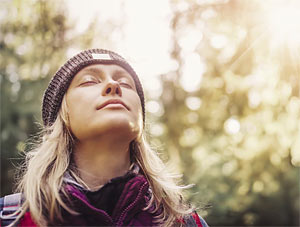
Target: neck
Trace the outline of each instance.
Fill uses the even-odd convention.
[[[124,175],[129,169],[130,165],[130,154],[129,147],[130,141],[126,140],[121,140],[120,138],[102,137],[100,138],[82,141],[77,142],[74,152],[74,159],[76,166],[81,178],[90,190],[96,190],[106,183],[112,178]]]

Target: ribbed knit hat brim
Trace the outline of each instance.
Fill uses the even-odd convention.
[[[145,105],[143,88],[137,75],[133,68],[130,66],[126,60],[116,53],[108,50],[100,49],[89,49],[81,52],[70,59],[57,71],[51,80],[44,94],[42,106],[42,117],[44,126],[51,126],[56,119],[64,96],[70,84],[76,73],[86,66],[93,64],[115,64],[120,66],[124,68],[132,77],[135,83],[138,95],[139,95],[142,107],[144,125],[145,123]]]

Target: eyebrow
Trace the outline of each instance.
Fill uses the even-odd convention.
[[[131,79],[132,78],[128,72],[124,70],[116,70],[113,75],[114,76],[118,76],[119,77],[123,76],[127,77]]]
[[[113,75],[113,77],[115,77],[117,79],[122,78],[126,78],[134,87],[136,90],[135,82],[132,76],[125,70],[116,70]]]
[[[116,78],[124,77],[130,80],[133,84],[134,86],[135,84],[135,82],[131,75],[124,69],[120,69],[122,70],[117,70],[113,73],[113,77],[118,77]],[[100,69],[95,67],[91,67],[89,68],[85,68],[81,71],[84,72],[89,72],[91,73],[103,75],[103,71]]]

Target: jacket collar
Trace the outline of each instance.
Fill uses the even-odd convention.
[[[137,213],[147,206],[150,191],[148,182],[142,174],[138,174],[140,169],[138,165],[134,164],[128,172],[123,176],[111,179],[107,184],[114,182],[118,182],[118,178],[124,177],[128,174],[135,174],[135,176],[126,183],[123,190],[113,211],[112,216],[108,215],[105,211],[97,208],[90,204],[84,192],[86,189],[76,181],[70,174],[66,174],[64,180],[66,184],[65,190],[71,195],[73,205],[77,208],[75,209],[84,216],[92,216],[99,223],[105,223],[108,225],[114,225],[121,226],[127,223]]]
[[[67,184],[68,185],[72,185],[81,190],[88,191],[89,191],[86,187],[82,185],[78,182],[76,180],[71,174],[69,171],[66,171],[63,178],[63,182]],[[110,183],[111,183],[120,179],[121,178],[125,177],[129,174],[133,174],[136,175],[140,172],[140,168],[138,164],[134,163],[132,163],[127,173],[122,176],[120,176],[110,179],[106,184]],[[96,190],[99,190],[105,185],[105,184],[104,185],[103,185]]]

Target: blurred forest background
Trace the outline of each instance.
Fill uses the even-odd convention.
[[[169,25],[171,41],[169,55],[174,64],[173,69],[157,76],[156,86],[150,90],[146,89],[147,111],[147,126],[152,145],[183,174],[185,184],[195,183],[195,186],[187,191],[187,198],[198,207],[207,206],[200,213],[211,226],[299,226],[300,186],[299,178],[300,152],[300,10],[299,1],[273,1],[213,0],[209,1],[193,0],[170,0],[171,17]],[[50,79],[55,72],[66,60],[68,51],[72,48],[81,49],[99,47],[118,51],[115,47],[122,44],[122,36],[116,41],[110,40],[110,33],[122,30],[121,23],[92,22],[86,30],[79,34],[74,29],[74,24],[68,17],[66,4],[61,1],[16,0],[10,1],[0,0],[0,52],[1,114],[1,196],[11,193],[13,189],[15,169],[22,160],[21,152],[25,150],[28,139],[40,129],[37,122],[41,122],[41,102],[43,93]],[[100,8],[104,1],[99,1]],[[124,0],[119,4],[127,4]]]

